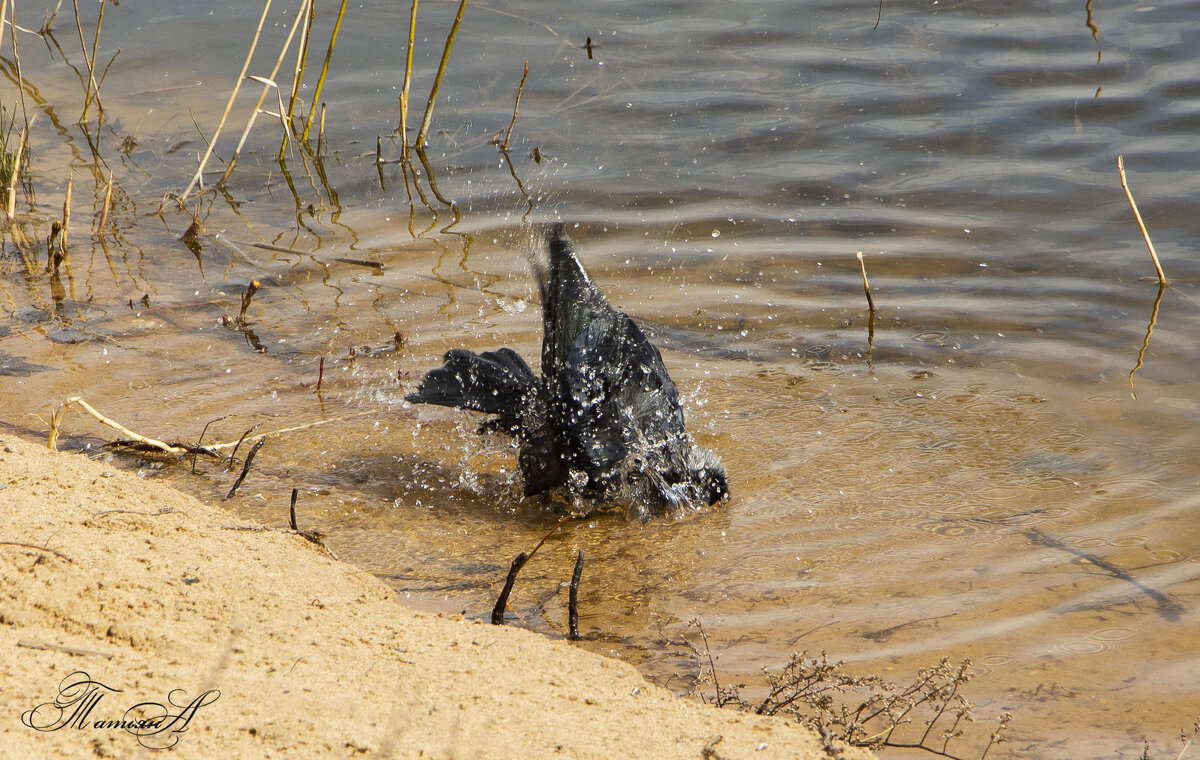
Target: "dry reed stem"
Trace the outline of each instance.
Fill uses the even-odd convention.
[[[399,130],[402,146],[402,158],[408,159],[407,122],[407,115],[411,82],[412,65],[418,0],[413,0],[410,12],[410,24],[406,57],[404,82],[400,96],[400,119]]]
[[[265,111],[260,109],[260,112],[268,116],[275,116],[279,118],[284,135],[283,143],[281,144],[280,155],[281,160],[288,141],[288,137],[295,137],[290,121],[285,114],[285,108],[282,97],[282,93],[279,88],[277,83],[264,77],[260,77],[255,75],[249,75],[248,78],[257,83],[262,84],[269,89],[272,88],[276,91],[278,112]]]
[[[186,199],[194,188],[201,180],[204,169],[213,152],[216,143],[229,115],[247,72],[260,37],[272,0],[266,0],[261,16],[241,71],[238,76],[217,128],[211,139],[207,141],[207,147],[197,170],[186,189],[178,196],[181,202]]]
[[[271,436],[275,436],[299,431],[326,424],[347,420],[378,413],[377,410],[368,410],[323,420],[319,420],[291,427],[260,434],[244,438],[245,442],[250,442]],[[234,448],[243,441],[228,442],[208,445],[204,448],[217,450]]]
[[[323,102],[320,106],[320,114],[317,147],[316,154],[319,158],[323,153],[326,144],[325,125],[326,107]]]
[[[876,308],[874,303],[869,284],[865,267],[863,252],[859,251],[856,256],[859,263],[864,287],[864,291],[868,302],[869,308],[872,314],[876,313]]]
[[[10,18],[9,22],[10,36],[13,49],[13,57],[23,120],[25,125],[25,132],[30,133],[31,118],[28,113],[25,97],[25,84],[22,71],[21,59],[16,35],[17,27],[15,16],[16,12],[15,5],[15,0],[13,0],[12,9],[8,14]],[[0,37],[2,37],[2,28],[0,28]],[[5,8],[9,7],[6,2]]]
[[[503,11],[485,4],[479,6],[481,12],[490,12],[499,15],[519,20],[535,26],[539,26],[543,28],[556,39],[563,40],[564,36],[542,20],[540,19],[521,15],[513,12]]]
[[[528,73],[528,59],[524,64],[524,71],[515,100],[513,115],[501,148],[504,152],[508,150],[511,135],[514,128],[518,113],[519,104]]]
[[[325,56],[321,73],[316,84],[312,101],[313,104],[319,103],[323,85],[328,74],[329,66],[346,8],[346,0],[342,0]],[[308,139],[315,112],[315,108],[310,108],[307,120],[301,138],[306,144]]]
[[[263,88],[252,112],[242,133],[237,146],[228,163],[225,171],[216,185],[224,186],[236,165],[237,159],[262,108],[262,105],[271,89],[275,88],[278,94],[278,88],[274,81],[302,20],[303,16],[298,14],[291,28],[269,77],[248,76],[253,81],[263,84]],[[280,96],[280,109],[282,113],[282,101]],[[284,118],[280,112],[280,119]],[[285,135],[287,125],[285,123]]]
[[[111,202],[114,181],[112,171],[110,170],[109,178],[107,184],[100,213],[98,217],[94,232],[95,235],[101,235],[106,224]]]
[[[413,147],[423,147],[431,123],[433,109],[448,62],[453,42],[460,26],[468,0],[460,0],[455,20],[448,35],[441,60],[428,98],[421,126],[413,143]]]
[[[97,105],[103,110],[99,100],[99,87],[95,77],[95,56],[105,5],[105,0],[101,0],[100,14],[92,51],[90,57],[83,33],[79,11],[78,0],[73,0],[76,27],[89,77],[85,90],[85,99],[84,108],[79,121],[86,123],[93,94],[95,94]]]
[[[26,137],[26,128],[22,128],[18,138],[17,146],[14,158],[14,167],[7,192],[6,205],[6,212],[8,220],[12,220],[15,214],[16,190],[19,178],[21,161],[23,156]]]
[[[60,244],[64,252],[67,247],[68,235],[68,230],[70,219],[70,208],[72,195],[73,177],[69,174],[63,203],[62,222],[62,228]]]
[[[104,415],[92,407],[80,395],[73,395],[66,398],[52,414],[48,442],[48,448],[55,450],[62,415],[69,406],[79,406],[101,423],[118,431],[132,440],[162,451],[166,453],[179,454],[191,453],[187,449],[138,434]],[[332,418],[315,421],[291,427],[259,434],[254,436],[244,436],[235,441],[206,445],[195,449],[210,453],[225,449],[233,449],[245,442],[256,442],[265,438],[303,430],[322,425],[370,415],[377,414],[377,410],[368,410]]]
[[[303,0],[298,11],[299,15],[305,16],[306,20],[298,46],[296,65],[293,70],[293,78],[285,117],[281,94],[280,117],[284,124],[284,134],[277,157],[280,162],[284,159],[289,137],[293,136],[292,121],[295,107],[298,100],[298,95],[306,65],[308,48],[311,37],[312,28],[315,18],[315,3],[311,0]]]
[[[101,0],[99,15],[92,46],[90,68],[89,73],[97,106],[101,117],[103,113],[103,107],[100,97],[100,85],[107,72],[107,66],[99,81],[95,80],[95,69],[98,51],[98,45],[106,4],[105,0]],[[86,122],[89,101],[85,100],[85,106],[81,121]]]
[[[167,453],[180,454],[186,454],[186,450],[136,433],[102,414],[92,407],[77,394],[66,398],[52,416],[48,444],[48,448],[55,451],[58,434],[58,424],[65,409],[70,406],[79,406],[100,422],[120,432],[133,440],[151,447],[159,449]]]
[[[3,36],[2,32],[4,27],[7,23],[9,0],[3,0],[0,3],[0,51],[2,51]]]
[[[43,22],[38,32],[39,35],[44,36],[46,32],[50,31],[59,11],[60,11],[63,0],[59,0],[52,12],[49,9],[45,14]],[[4,20],[0,17],[0,26]]]
[[[1118,155],[1118,166],[1121,184],[1153,261],[1160,284],[1164,285],[1168,283],[1152,242],[1130,190],[1128,186],[1123,160],[1123,155]]]
[[[315,19],[315,4],[310,0],[305,0],[301,7],[301,13],[307,6],[308,16],[298,49],[297,58],[297,64],[293,73],[293,79],[287,111],[288,119],[292,118],[298,98],[298,94],[306,67],[308,49],[311,38],[312,25]]]

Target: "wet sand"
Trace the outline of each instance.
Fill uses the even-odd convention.
[[[780,719],[749,716],[679,698],[645,681],[633,667],[527,631],[420,613],[400,606],[385,583],[332,557],[302,537],[277,530],[257,530],[223,510],[165,486],[75,454],[49,452],[44,446],[5,433],[0,436],[0,649],[0,743],[15,757],[69,758],[150,756],[146,748],[171,746],[173,757],[366,757],[785,758],[802,760],[830,756],[813,732]],[[174,716],[138,729],[119,720]],[[868,753],[843,747],[840,758],[870,758]],[[153,703],[139,712],[125,712],[138,703]]]

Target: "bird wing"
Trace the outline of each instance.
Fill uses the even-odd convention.
[[[584,271],[560,225],[552,230],[548,240],[549,260],[545,266],[537,269],[543,312],[542,376],[546,378],[558,377],[567,363],[569,354],[585,330],[599,323],[608,328],[615,327],[619,316],[624,316],[612,308]]]
[[[445,354],[443,366],[427,373],[417,390],[406,396],[406,401],[462,408],[500,415],[507,420],[516,420],[522,408],[539,389],[537,379],[523,359],[509,347],[479,354],[463,349],[453,349]]]
[[[614,320],[596,320],[587,326],[571,347],[559,379],[560,424],[567,433],[574,466],[584,469],[594,481],[603,482],[611,478],[618,465],[630,454],[636,454],[658,463],[669,457],[667,450],[686,440],[683,415],[676,387],[669,377],[658,351],[626,314],[610,310]]]

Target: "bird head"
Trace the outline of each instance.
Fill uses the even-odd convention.
[[[643,522],[666,516],[677,517],[688,511],[695,511],[727,498],[729,494],[725,469],[719,458],[707,449],[692,443],[682,457],[674,457],[668,466],[660,466],[666,463],[647,463],[642,456],[631,457],[623,478],[626,488],[627,518]]]

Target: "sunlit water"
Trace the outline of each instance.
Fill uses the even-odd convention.
[[[1194,4],[925,2],[877,3],[599,3],[549,11],[544,3],[468,6],[435,111],[427,156],[406,179],[395,134],[408,8],[375,2],[349,7],[324,90],[328,155],[318,164],[292,150],[280,165],[278,119],[261,115],[224,194],[204,192],[186,203],[205,226],[194,253],[179,238],[192,219],[162,197],[185,188],[223,109],[261,9],[210,12],[202,3],[107,7],[97,58],[103,65],[121,48],[102,86],[104,123],[81,129],[83,63],[69,11],[55,22],[57,44],[18,32],[34,161],[3,249],[0,420],[40,435],[54,403],[75,392],[130,428],[161,438],[217,440],[323,422],[267,441],[232,506],[242,514],[283,526],[291,488],[298,488],[300,526],[324,531],[335,553],[380,575],[416,607],[487,616],[512,556],[537,544],[559,517],[541,504],[521,501],[514,452],[503,439],[478,437],[473,415],[403,404],[403,394],[448,348],[512,346],[533,360],[540,344],[539,308],[528,265],[536,222],[564,218],[599,286],[653,334],[683,394],[693,434],[725,459],[734,496],[727,505],[674,524],[628,525],[615,513],[563,525],[524,570],[509,607],[528,626],[554,636],[566,632],[566,582],[578,548],[587,556],[581,595],[582,646],[626,659],[680,693],[696,687],[693,617],[705,624],[721,681],[759,690],[758,672],[805,648],[900,681],[941,657],[970,657],[979,677],[966,688],[982,722],[1012,711],[1011,737],[988,757],[1135,757],[1148,738],[1155,756],[1174,756],[1200,708],[1200,556],[1197,347],[1200,269],[1193,244],[1200,172],[1200,17]],[[422,3],[409,131],[415,131],[456,3]],[[123,456],[122,460],[210,499],[222,498],[237,474],[211,462],[160,465]],[[70,254],[58,277],[44,272],[50,221],[60,216],[68,176],[73,178]],[[1163,294],[1117,178],[1119,153],[1172,285]],[[275,8],[250,74],[268,75],[296,9]],[[260,85],[248,80],[216,152],[229,158]],[[96,445],[116,434],[70,412],[64,445]],[[333,20],[322,5],[302,97],[308,101]],[[507,128],[524,61],[530,64],[507,162],[490,139]],[[224,326],[251,278],[263,283],[248,310],[249,331]],[[19,108],[11,43],[4,39],[4,108]],[[115,183],[107,233],[90,235],[111,170]],[[863,251],[878,315],[871,323],[855,252]],[[957,745],[969,757],[991,728],[983,724]],[[292,55],[276,78],[288,89]]]

